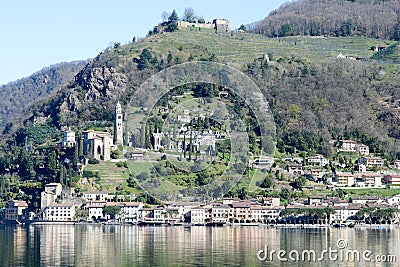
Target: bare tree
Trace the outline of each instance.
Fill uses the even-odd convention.
[[[196,16],[194,12],[193,8],[189,7],[190,8],[185,8],[183,18],[183,20],[190,22],[195,22],[196,20]]]
[[[161,15],[162,22],[166,22],[171,14],[170,12],[164,11],[163,11]]]

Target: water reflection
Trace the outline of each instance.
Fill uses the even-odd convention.
[[[225,227],[221,228],[201,227],[185,227],[181,226],[167,227],[112,226],[96,225],[43,225],[22,227],[18,226],[0,226],[0,266],[397,266],[400,259],[397,249],[400,245],[399,229],[343,229],[324,228],[304,229],[296,228],[280,229],[261,227]],[[311,249],[319,252],[330,247],[337,250],[337,242],[341,238],[348,243],[347,249],[356,249],[360,251],[368,249],[374,253],[383,255],[392,254],[397,256],[397,263],[383,263],[349,262],[331,261],[327,259],[323,262],[281,262],[276,259],[272,262],[261,262],[257,257],[257,251],[266,247],[270,250],[284,249],[285,251]]]

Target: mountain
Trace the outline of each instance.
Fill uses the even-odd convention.
[[[69,86],[60,91],[49,101],[43,102],[37,109],[37,115],[53,118],[54,126],[60,129],[70,126],[76,129],[83,129],[91,127],[111,126],[114,106],[119,99],[125,109],[136,89],[146,80],[161,70],[173,65],[190,61],[216,61],[227,64],[240,70],[250,77],[261,89],[268,100],[277,125],[278,147],[282,152],[304,151],[314,153],[334,154],[330,141],[342,138],[351,138],[370,146],[372,152],[381,153],[388,157],[397,157],[400,134],[400,119],[398,106],[400,97],[398,67],[396,62],[384,62],[372,60],[377,53],[371,47],[388,47],[397,43],[392,41],[360,37],[304,37],[266,38],[261,35],[235,32],[217,33],[213,30],[192,27],[182,28],[175,32],[163,32],[149,36],[135,43],[124,45],[105,51],[89,62],[76,76]],[[336,57],[340,54],[346,55],[343,60]]]
[[[56,64],[42,69],[28,77],[0,86],[0,127],[8,124],[6,131],[7,132],[13,123],[21,119],[25,110],[29,110],[29,106],[33,105],[38,101],[45,99],[55,91],[60,89],[62,86],[71,81],[78,71],[85,67],[86,61],[75,61],[73,62]]]
[[[400,2],[397,0],[299,0],[286,3],[276,10],[272,12],[264,19],[248,26],[251,32],[263,34],[269,37],[277,37],[298,35],[307,36],[362,36],[374,38],[389,39],[399,40],[400,20]]]
[[[399,108],[400,90],[399,64],[394,60],[383,60],[381,55],[387,58],[396,59],[399,53],[396,42],[392,40],[353,36],[309,36],[288,36],[280,38],[267,38],[263,35],[238,32],[221,32],[196,26],[194,27],[180,27],[177,31],[167,32],[159,28],[148,36],[133,43],[113,47],[104,51],[84,66],[77,64],[71,71],[71,77],[56,81],[57,85],[66,84],[59,90],[53,90],[51,96],[39,101],[28,110],[26,125],[40,124],[36,118],[45,118],[46,127],[52,127],[57,131],[70,127],[77,130],[108,127],[112,125],[114,106],[119,99],[125,110],[132,97],[141,84],[154,74],[173,65],[193,61],[212,61],[227,64],[243,72],[257,84],[268,101],[277,127],[278,147],[281,152],[291,153],[295,151],[333,155],[332,140],[343,138],[351,138],[370,146],[371,152],[380,153],[391,159],[400,157],[398,150],[400,142],[400,112]],[[292,2],[282,7],[267,18],[285,14],[289,16],[294,10],[312,3],[316,5],[313,13],[325,6],[347,7],[347,5],[363,5],[358,1],[304,1]],[[396,3],[392,1],[366,1],[365,6],[375,6],[385,10]],[[388,55],[384,56],[384,51],[375,52],[375,47],[387,51]],[[17,140],[23,140],[23,135],[19,135]],[[72,78],[75,69],[77,74]],[[389,17],[393,13],[387,11]],[[341,54],[343,58],[337,58]]]

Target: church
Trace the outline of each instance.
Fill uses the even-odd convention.
[[[123,119],[122,108],[120,102],[118,101],[115,107],[114,116],[114,135],[108,132],[104,132],[92,130],[87,130],[82,133],[83,141],[83,153],[89,157],[105,161],[110,160],[110,154],[113,147],[119,145],[123,145]],[[75,132],[69,131],[64,132],[63,147],[70,147],[76,145],[76,142],[72,142],[68,143],[66,137],[72,136],[72,132],[75,140]]]

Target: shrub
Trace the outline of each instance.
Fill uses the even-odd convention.
[[[95,175],[93,171],[84,170],[83,173],[83,177],[90,178],[94,177]]]
[[[99,162],[100,161],[95,158],[90,158],[92,159],[89,159],[88,163],[91,164],[98,164]]]

